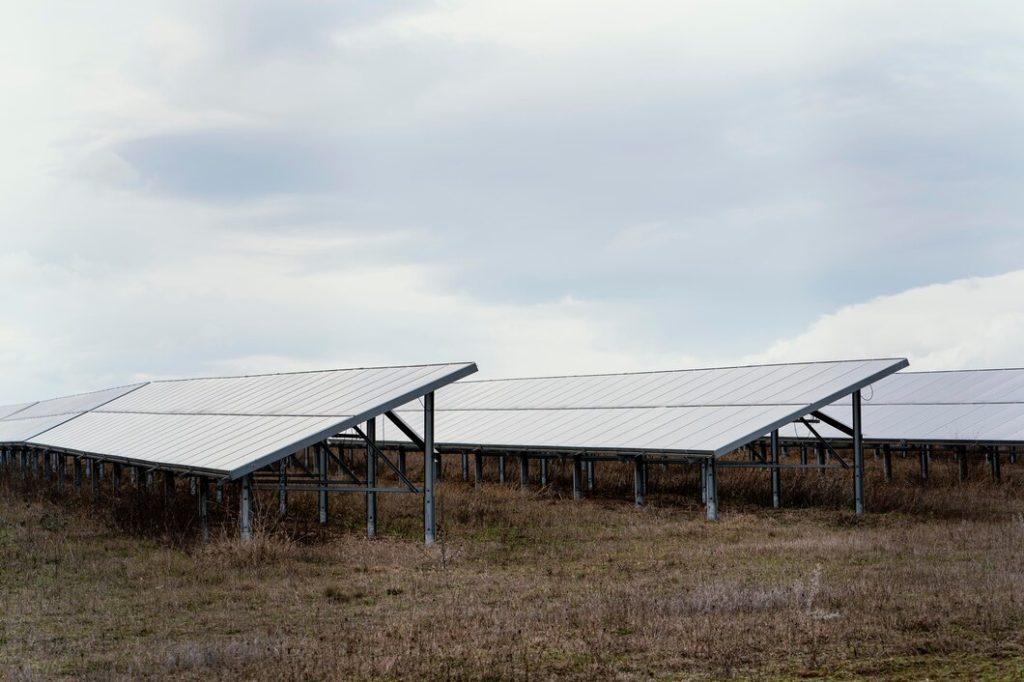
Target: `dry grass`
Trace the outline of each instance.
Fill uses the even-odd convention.
[[[626,465],[599,464],[599,497],[576,503],[565,499],[565,486],[525,493],[511,486],[444,483],[439,504],[444,541],[429,549],[421,546],[418,496],[381,496],[381,540],[362,539],[362,498],[332,497],[332,527],[317,528],[311,497],[293,495],[293,513],[284,522],[269,519],[270,496],[256,541],[240,545],[226,529],[209,546],[196,543],[191,497],[181,492],[172,506],[131,496],[101,508],[7,480],[0,484],[0,676],[6,679],[370,679],[660,679],[765,678],[1020,679],[1024,670],[1024,465],[1004,467],[1004,483],[992,485],[979,467],[968,484],[957,484],[954,466],[936,462],[928,486],[916,481],[914,461],[897,459],[897,480],[890,485],[878,480],[879,468],[869,457],[869,516],[860,520],[850,513],[850,477],[841,473],[784,473],[785,511],[771,512],[766,471],[722,471],[720,523],[704,522],[695,472],[652,466],[648,509],[631,508],[631,471]],[[231,511],[217,512],[228,525]]]

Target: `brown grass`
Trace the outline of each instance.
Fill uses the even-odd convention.
[[[1024,465],[1004,467],[1004,482],[994,485],[977,466],[969,483],[958,484],[954,465],[936,461],[928,485],[916,481],[916,461],[897,458],[897,481],[882,483],[878,464],[869,457],[868,517],[853,517],[848,473],[784,472],[784,511],[770,511],[767,471],[721,471],[721,522],[704,522],[695,471],[652,466],[648,508],[632,509],[630,467],[599,463],[599,496],[576,504],[566,498],[564,466],[557,487],[527,492],[490,483],[479,490],[455,481],[457,466],[447,470],[439,501],[443,541],[431,548],[422,547],[418,496],[381,496],[380,540],[361,538],[363,501],[357,496],[332,496],[332,524],[326,531],[316,526],[312,495],[292,495],[292,513],[283,522],[272,518],[273,497],[265,496],[256,541],[245,545],[233,539],[231,506],[214,514],[223,527],[209,546],[197,543],[192,498],[182,490],[166,505],[156,489],[146,500],[130,494],[99,506],[7,478],[0,485],[0,672],[4,679],[451,679],[672,679],[763,678],[1020,679],[1024,670]]]

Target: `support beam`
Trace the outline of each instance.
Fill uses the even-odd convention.
[[[592,460],[586,461],[587,490],[592,493],[595,489],[596,469],[596,463]]]
[[[540,486],[545,487],[549,485],[549,459],[545,457],[540,459]]]
[[[998,446],[989,446],[990,456],[990,460],[991,472],[993,480],[997,482],[1001,480],[1001,455]]]
[[[771,432],[771,473],[772,503],[773,509],[781,509],[781,475],[779,464],[780,449],[779,446],[779,432],[776,430]]]
[[[253,498],[252,475],[250,474],[243,477],[239,484],[239,523],[240,539],[245,542],[251,541],[253,534]]]
[[[922,481],[927,481],[929,476],[930,452],[930,446],[923,444],[919,446],[920,470],[920,477]]]
[[[506,479],[506,455],[503,454],[498,457],[498,473],[499,483],[505,483]]]
[[[529,487],[529,461],[527,453],[522,453],[519,457],[519,478],[520,488],[526,491]]]
[[[482,483],[483,475],[483,454],[477,451],[474,455],[474,484],[479,487]]]
[[[398,459],[398,466],[400,471],[403,475],[407,475],[407,462],[406,451],[404,446],[399,446]]]
[[[424,540],[426,545],[433,545],[436,539],[436,513],[434,491],[434,468],[431,464],[434,447],[434,413],[435,397],[434,392],[429,392],[424,398],[424,437],[423,441],[424,457],[424,484],[423,488],[424,500]]]
[[[200,526],[201,535],[203,542],[209,542],[208,503],[209,483],[207,477],[199,477],[197,483]]]
[[[634,485],[635,507],[644,507],[646,494],[646,459],[641,455],[634,458]]]
[[[707,472],[708,460],[701,459],[699,467],[700,484],[701,494],[701,503],[706,504],[708,499],[708,495],[707,482],[708,484]],[[752,455],[751,460],[755,459]]]
[[[573,499],[578,500],[582,499],[582,463],[579,455],[573,457],[572,470]]]
[[[707,520],[712,521],[718,521],[717,473],[717,463],[715,457],[710,457],[702,469],[704,473],[703,478],[703,487],[706,491],[706,512]]]
[[[852,413],[854,461],[854,483],[855,513],[862,516],[865,512],[864,491],[864,464],[862,427],[861,392],[857,390],[852,395]]]
[[[91,498],[94,503],[99,501],[99,479],[97,473],[97,461],[91,458],[88,462],[88,467],[90,479],[91,494]]]
[[[286,516],[288,507],[288,463],[291,457],[284,457],[278,464],[279,469],[278,474],[279,487],[278,494],[279,508],[278,512],[280,517]]]
[[[469,455],[466,451],[461,454],[461,478],[463,482],[468,482],[469,478]]]
[[[375,419],[370,419],[366,424],[366,479],[366,483],[368,490],[366,494],[366,517],[367,537],[372,538],[376,537],[377,509],[377,493],[369,490],[377,487],[377,456]]]
[[[806,444],[801,444],[799,452],[800,452],[800,464],[803,466],[807,466],[808,462],[808,450]]]
[[[882,445],[883,455],[883,462],[884,480],[891,483],[893,476],[891,445],[888,442]]]
[[[316,446],[317,468],[317,472],[319,481],[318,502],[319,521],[320,525],[327,525],[328,521],[328,455],[326,447],[321,444]]]

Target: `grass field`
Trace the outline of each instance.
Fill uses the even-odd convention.
[[[784,472],[784,511],[771,511],[767,471],[723,470],[720,475],[721,521],[704,521],[695,471],[652,467],[648,507],[637,511],[631,504],[631,468],[616,464],[599,464],[597,496],[577,503],[565,499],[566,483],[539,492],[487,483],[478,491],[448,475],[438,501],[443,541],[431,548],[422,547],[418,496],[381,496],[379,540],[362,538],[362,497],[333,496],[331,527],[316,527],[313,500],[293,495],[292,513],[283,522],[269,519],[273,498],[267,496],[257,539],[243,546],[227,527],[207,546],[196,541],[192,498],[180,488],[173,505],[132,495],[96,505],[6,478],[0,484],[0,673],[3,679],[390,679],[846,679],[1023,679],[1024,669],[1024,465],[1004,466],[1004,482],[993,484],[979,465],[966,484],[957,483],[954,465],[935,461],[927,486],[916,480],[914,462],[897,458],[896,481],[882,483],[878,463],[869,459],[868,516],[852,516],[848,473]]]

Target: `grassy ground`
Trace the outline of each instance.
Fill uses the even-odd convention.
[[[599,464],[598,496],[578,503],[565,499],[565,481],[549,490],[526,492],[493,483],[477,490],[447,478],[439,502],[443,542],[423,548],[417,496],[385,496],[380,504],[381,539],[361,538],[362,500],[357,496],[332,497],[332,526],[324,532],[315,525],[312,501],[293,494],[292,515],[282,523],[269,519],[273,499],[266,496],[262,532],[247,546],[233,540],[227,528],[208,546],[196,542],[192,498],[179,489],[175,508],[165,510],[158,494],[142,502],[132,495],[99,506],[6,478],[0,482],[0,675],[5,679],[364,679],[795,679],[1023,679],[1024,670],[1024,464],[1004,467],[1004,482],[993,485],[979,466],[968,484],[956,483],[954,466],[936,462],[928,486],[915,480],[913,462],[897,459],[896,482],[883,483],[877,463],[869,459],[868,516],[859,520],[850,513],[850,478],[844,472],[783,474],[785,511],[770,511],[767,472],[721,471],[721,522],[704,522],[694,471],[652,467],[648,508],[635,510],[630,502],[631,470],[625,465]]]

